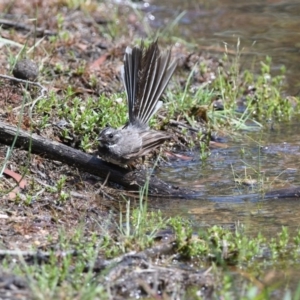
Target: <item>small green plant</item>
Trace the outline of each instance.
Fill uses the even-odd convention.
[[[200,142],[200,160],[203,161],[207,160],[210,155],[210,151],[209,150],[206,142]]]
[[[36,299],[57,299],[62,297],[67,298],[93,299],[101,296],[101,299],[106,299],[106,293],[102,285],[94,283],[95,277],[92,271],[99,249],[95,245],[95,239],[87,240],[81,227],[74,229],[74,233],[70,236],[62,229],[59,235],[59,251],[55,250],[51,251],[47,263],[39,264],[38,262],[31,264],[27,264],[23,259],[22,264],[22,269],[15,271],[21,273],[25,273],[30,285],[33,294]],[[91,270],[85,270],[89,265]]]
[[[139,208],[134,208],[131,212],[130,204],[129,200],[127,203],[125,224],[123,227],[123,218],[120,214],[120,223],[119,228],[120,232],[123,237],[123,242],[121,248],[122,252],[126,252],[134,247],[135,251],[139,247],[139,250],[144,249],[152,245],[154,241],[155,233],[164,226],[165,222],[160,211],[148,212],[147,206],[147,202],[143,200],[143,197],[145,190],[141,189],[140,195]]]
[[[64,24],[64,18],[62,14],[60,12],[59,15],[58,13],[56,17],[57,19],[57,27],[60,32],[63,28]]]
[[[63,176],[57,181],[56,186],[57,192],[59,192],[60,193],[63,189],[66,183],[67,177],[65,176]]]
[[[74,74],[77,76],[81,76],[85,73],[86,67],[86,63],[84,62],[79,65],[78,66],[76,70],[74,70]]]
[[[70,198],[70,194],[69,193],[65,191],[66,187],[66,183],[67,177],[65,176],[63,176],[56,182],[56,186],[47,188],[47,190],[55,195],[56,202],[58,205],[62,205],[63,204]]]
[[[275,260],[279,258],[282,258],[286,256],[291,254],[295,248],[289,245],[289,239],[290,239],[287,227],[282,227],[282,231],[278,233],[276,237],[271,238],[271,240],[269,244],[272,255],[272,258]]]
[[[64,192],[66,191],[62,191],[59,193],[59,197],[57,201],[58,202],[62,204],[66,202],[70,197],[69,193]]]
[[[29,205],[32,203],[33,199],[33,197],[31,195],[27,194],[25,199],[24,204],[28,206]]]

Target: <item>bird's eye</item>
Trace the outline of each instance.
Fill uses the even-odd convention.
[[[111,139],[113,138],[113,134],[111,133],[107,136]]]

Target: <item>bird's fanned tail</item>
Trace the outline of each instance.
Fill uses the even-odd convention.
[[[148,46],[150,47],[145,48],[142,42],[140,47],[135,47],[132,49],[127,46],[124,59],[124,67],[122,71],[122,76],[127,95],[129,114],[129,123],[132,124],[137,123],[147,125],[149,120],[155,113],[159,107],[159,100],[176,68],[176,61],[171,61],[171,50],[161,53],[158,47],[157,40]]]

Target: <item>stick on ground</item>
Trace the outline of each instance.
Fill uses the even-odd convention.
[[[20,130],[16,127],[0,121],[0,143],[10,146],[17,135],[15,147],[28,151],[31,145],[31,153],[40,155],[45,158],[59,161],[71,166],[76,167],[81,170],[105,179],[109,176],[109,181],[119,184],[128,189],[137,190],[144,185],[149,179],[149,194],[155,196],[164,196],[184,198],[195,197],[196,193],[175,187],[159,179],[145,170],[137,170],[131,171],[106,162],[96,157],[62,144],[42,137],[36,134],[31,134],[23,130]]]

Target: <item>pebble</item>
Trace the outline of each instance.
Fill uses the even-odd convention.
[[[13,70],[13,74],[15,78],[26,80],[35,81],[37,78],[39,73],[38,66],[35,62],[29,59],[22,59],[17,62]]]

